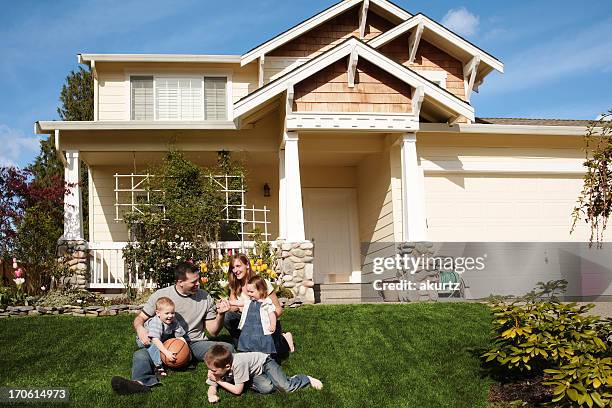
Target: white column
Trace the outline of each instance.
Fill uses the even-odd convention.
[[[66,151],[65,180],[67,191],[64,197],[64,229],[63,240],[83,240],[83,224],[82,205],[80,181],[80,168],[79,151],[74,150]]]
[[[283,168],[281,171],[281,185],[284,179],[284,196],[285,198],[284,203],[285,207],[284,212],[284,218],[281,214],[281,222],[280,231],[284,231],[285,235],[280,237],[289,242],[300,242],[305,240],[303,209],[302,204],[301,184],[299,163],[298,136],[296,132],[286,132],[284,135],[284,148],[281,152],[281,164]]]
[[[412,133],[406,133],[401,140],[401,157],[402,179],[402,204],[403,240],[407,242],[425,241],[427,236],[426,231],[425,199],[424,184],[424,174],[417,156],[416,143],[416,135]]]
[[[287,212],[286,201],[286,187],[285,164],[285,151],[281,148],[279,151],[279,190],[278,194],[279,204],[279,238],[286,239],[287,233],[286,229],[287,227],[287,217],[286,210]]]

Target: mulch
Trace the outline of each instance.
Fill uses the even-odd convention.
[[[553,394],[548,386],[542,384],[544,377],[536,377],[536,378],[492,385],[489,392],[488,401],[494,403],[499,403],[520,401],[524,402],[519,407],[528,407],[528,408],[545,406],[543,404],[551,400]]]

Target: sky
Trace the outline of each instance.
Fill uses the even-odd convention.
[[[336,0],[242,0],[222,1],[200,0],[106,0],[102,1],[74,0],[0,0],[0,159],[0,165],[26,166],[38,153],[40,136],[33,135],[33,123],[38,120],[56,120],[61,87],[68,73],[78,68],[76,54],[81,53],[144,53],[241,54],[333,4]],[[612,107],[612,12],[609,0],[593,0],[587,3],[563,0],[466,1],[446,0],[394,0],[397,4],[413,14],[420,12],[441,23],[501,60],[505,66],[505,74],[491,73],[472,100],[478,117],[510,117],[592,119]]]

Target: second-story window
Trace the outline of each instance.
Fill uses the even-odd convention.
[[[131,120],[154,120],[154,110],[153,87],[153,76],[133,76],[131,79]]]
[[[171,76],[132,76],[130,80],[131,86],[131,120],[182,120],[186,121],[227,120],[227,77]]]

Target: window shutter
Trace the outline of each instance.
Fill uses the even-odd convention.
[[[135,76],[130,78],[131,84],[131,120],[154,120],[153,84],[153,77]]]
[[[156,98],[157,120],[203,120],[203,111],[202,78],[184,78],[158,77],[156,80]]]
[[[204,82],[205,120],[227,120],[227,108],[226,104],[227,100],[226,95],[227,78],[223,77],[205,77]]]

